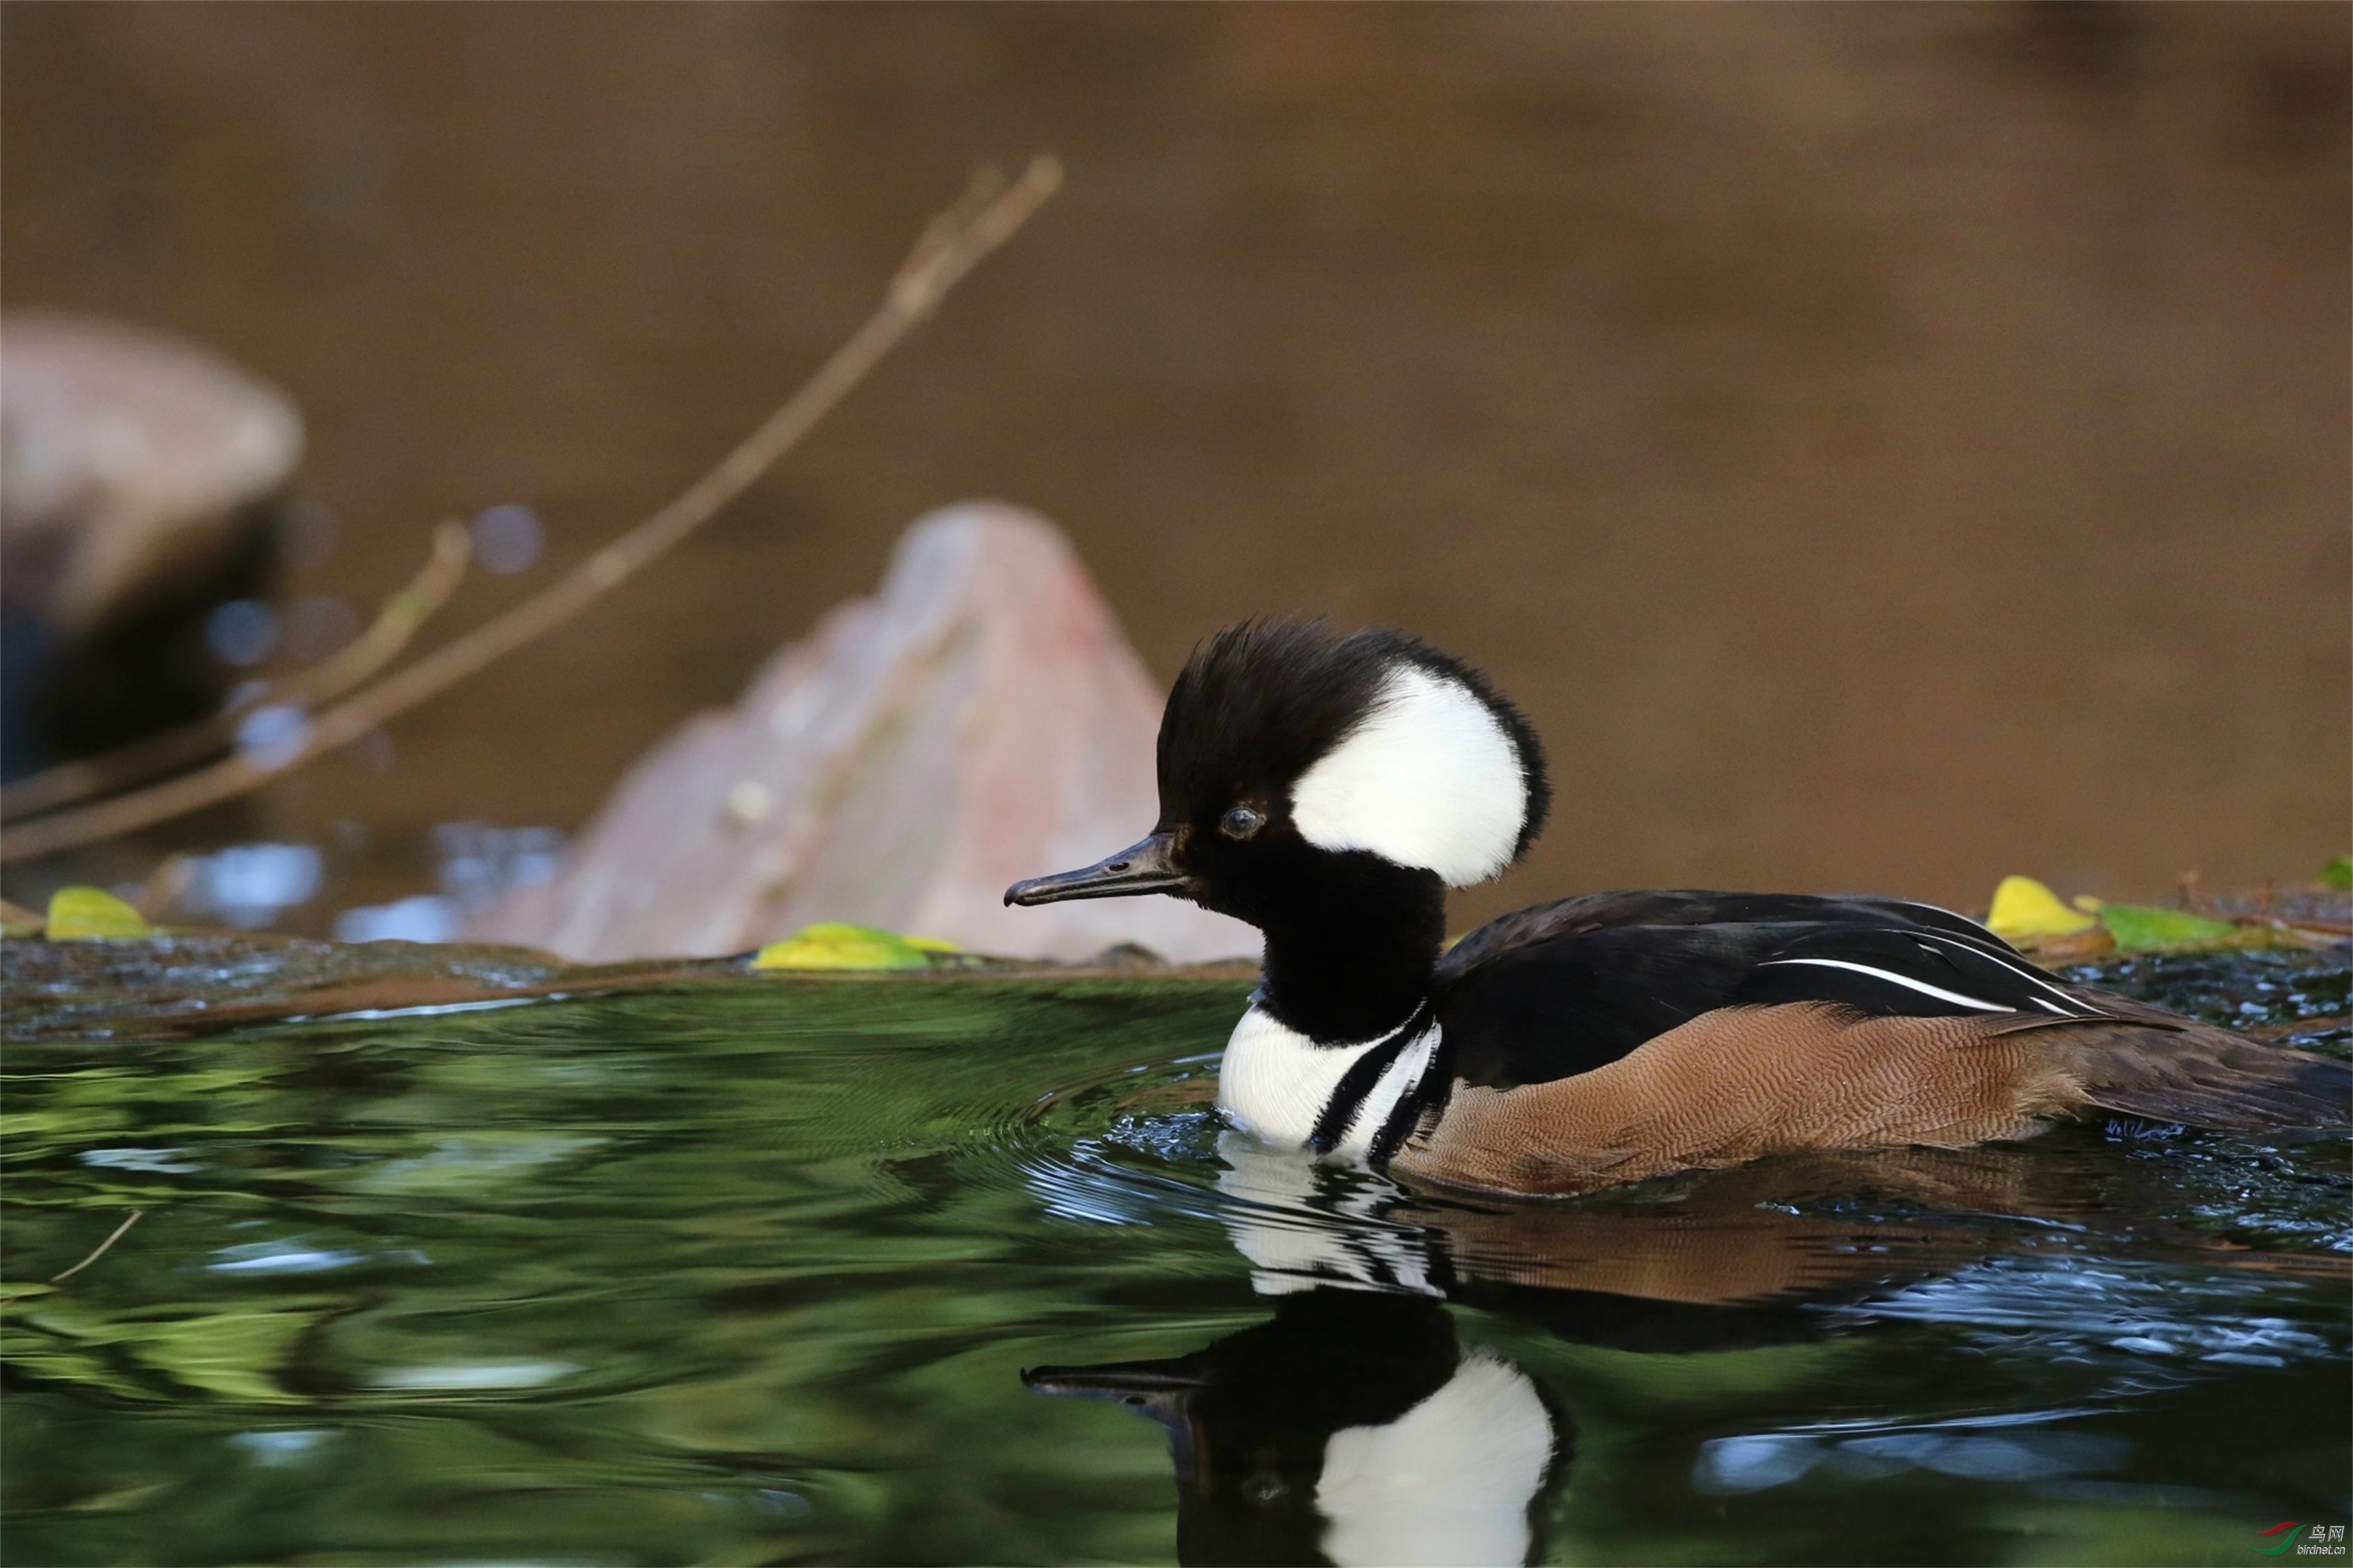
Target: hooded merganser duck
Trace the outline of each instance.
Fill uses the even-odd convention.
[[[1353,1159],[1439,1185],[1508,1194],[1562,1194],[1791,1151],[1964,1145],[2025,1136],[2056,1121],[2112,1113],[2211,1128],[2345,1127],[2353,1082],[2347,1064],[2245,1037],[2046,973],[1978,923],[1939,908],[1890,898],[1677,890],[1588,893],[1506,914],[1444,949],[1445,891],[1489,880],[1522,857],[1544,825],[1551,792],[1532,727],[1480,672],[1406,634],[1378,628],[1339,637],[1320,622],[1277,619],[1229,627],[1198,648],[1172,689],[1157,741],[1160,820],[1149,837],[1089,868],[1015,884],[1007,903],[1165,893],[1242,919],[1264,933],[1263,977],[1220,1064],[1219,1108],[1261,1141]]]

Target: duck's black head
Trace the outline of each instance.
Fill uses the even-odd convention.
[[[1279,619],[1240,624],[1198,647],[1170,692],[1157,742],[1160,819],[1148,837],[1090,868],[1016,884],[1006,895],[1014,905],[1154,892],[1173,894],[1250,922],[1268,934],[1270,990],[1300,1011],[1309,986],[1356,985],[1342,970],[1394,973],[1394,950],[1432,956],[1442,935],[1444,889],[1488,880],[1522,855],[1542,827],[1549,795],[1534,731],[1478,671],[1405,634],[1378,628],[1339,637],[1321,622]],[[1385,1011],[1394,999],[1357,990],[1365,1009]],[[1317,1017],[1318,1036],[1341,1023]]]

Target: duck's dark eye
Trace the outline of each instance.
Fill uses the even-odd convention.
[[[1236,806],[1225,813],[1219,823],[1219,830],[1222,836],[1236,841],[1247,840],[1255,836],[1264,826],[1265,818],[1262,813],[1250,806]]]

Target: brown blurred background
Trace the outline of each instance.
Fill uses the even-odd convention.
[[[1531,868],[1467,902],[1466,916],[1579,887],[1650,884],[1886,889],[1973,906],[2010,869],[2119,897],[2305,874],[2348,837],[2348,10],[2341,5],[593,6],[77,5],[9,3],[0,64],[0,262],[6,305],[92,311],[186,332],[290,392],[310,426],[296,492],[338,525],[286,590],[368,605],[416,568],[433,518],[521,503],[548,520],[546,561],[470,589],[433,637],[511,601],[667,497],[759,417],[865,313],[913,230],[980,160],[1061,153],[1066,192],[786,466],[693,543],[582,621],[397,724],[390,755],[333,757],[272,787],[251,832],[336,844],[340,902],[417,890],[436,823],[579,824],[630,760],[694,708],[730,700],[760,659],[839,599],[871,589],[901,528],[940,502],[989,493],[1039,508],[1071,531],[1155,672],[1227,619],[1288,608],[1406,626],[1485,665],[1533,715],[1556,757],[1561,806]]]

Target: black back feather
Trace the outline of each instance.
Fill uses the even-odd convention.
[[[1873,1016],[1937,1016],[2009,1009],[2038,1017],[2095,1014],[1980,926],[1945,910],[1894,900],[1671,890],[1587,895],[1515,912],[1473,933],[1445,956],[1437,971],[1438,1012],[1457,1079],[1475,1086],[1504,1089],[1552,1080],[1606,1065],[1704,1013],[1728,1006],[1804,1002],[1834,1003]]]

